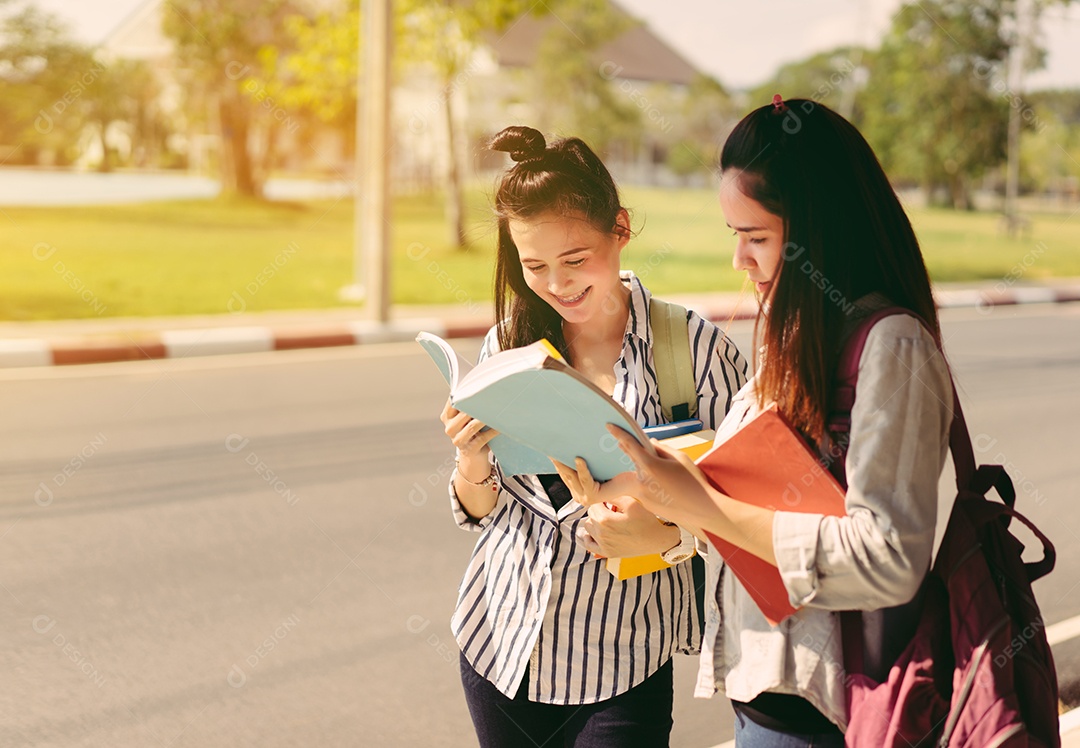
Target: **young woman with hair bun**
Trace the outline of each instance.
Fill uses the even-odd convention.
[[[621,582],[607,571],[603,558],[661,553],[673,561],[691,554],[693,537],[632,502],[614,501],[587,508],[575,501],[557,474],[503,476],[487,444],[495,433],[447,403],[441,418],[457,452],[457,465],[449,485],[456,524],[480,534],[460,588],[451,628],[461,649],[461,673],[466,698],[481,746],[549,745],[614,747],[667,746],[672,723],[672,654],[695,652],[702,636],[690,562]],[[585,143],[573,137],[548,144],[540,131],[512,126],[496,135],[489,147],[509,153],[515,164],[502,176],[494,199],[498,233],[495,281],[496,324],[485,337],[479,358],[547,338],[577,370],[606,391],[645,427],[663,423],[653,358],[648,291],[632,273],[620,270],[620,255],[632,237],[629,218],[608,169]],[[715,326],[689,311],[686,326],[697,390],[697,413],[707,429],[719,423],[745,379],[745,364],[735,347]]]

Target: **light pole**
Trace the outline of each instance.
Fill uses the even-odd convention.
[[[361,12],[360,58],[361,74],[358,78],[358,102],[356,158],[357,188],[355,200],[354,255],[354,285],[342,290],[342,296],[349,300],[366,300],[365,317],[383,324],[389,322],[390,294],[389,232],[390,228],[390,197],[389,164],[391,147],[389,137],[391,69],[391,0],[363,0]]]
[[[1017,0],[1015,8],[1015,18],[1014,33],[1008,57],[1009,116],[1007,135],[1007,158],[1004,221],[1008,236],[1016,236],[1023,228],[1018,204],[1020,167],[1021,116],[1020,107],[1016,105],[1023,93],[1024,68],[1027,62],[1030,35],[1032,30],[1033,20],[1028,0]]]

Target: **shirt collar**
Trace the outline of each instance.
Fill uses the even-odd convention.
[[[630,288],[629,311],[625,336],[635,336],[647,345],[651,345],[650,303],[651,293],[646,289],[638,278],[630,270],[621,270],[619,279]]]

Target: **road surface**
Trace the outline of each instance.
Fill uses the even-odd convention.
[[[436,417],[446,395],[441,380],[417,345],[409,344],[0,372],[0,664],[7,688],[0,689],[0,744],[7,746],[475,746],[458,680],[455,647],[447,627],[457,584],[475,538],[451,525],[444,485],[452,461]],[[1058,543],[1058,570],[1035,587],[1049,624],[1080,615],[1080,516],[1075,499],[1080,472],[1075,424],[1080,423],[1080,304],[946,312],[943,326],[981,460],[1007,462],[1020,490],[1020,507]],[[730,707],[722,700],[691,700],[694,660],[677,658],[675,747],[704,748],[732,738]],[[1061,682],[1080,683],[1080,653],[1069,640],[1056,648]],[[749,324],[735,324],[731,334],[748,351]],[[461,343],[473,356],[477,342]]]

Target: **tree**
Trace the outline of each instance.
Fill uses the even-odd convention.
[[[63,25],[54,17],[26,4],[0,20],[0,143],[14,145],[16,152],[8,154],[8,163],[34,163],[44,159],[64,163],[78,156],[77,146],[88,128],[94,128],[105,155],[99,167],[105,171],[113,165],[105,134],[112,125],[123,125],[131,139],[133,155],[138,148],[144,163],[148,153],[164,145],[167,129],[156,102],[161,92],[151,71],[144,62],[119,60],[107,61],[90,49],[71,41]]]
[[[175,54],[180,65],[189,69],[194,79],[216,102],[222,148],[222,186],[224,192],[248,196],[261,196],[261,185],[250,148],[250,138],[256,111],[267,101],[267,90],[249,84],[260,69],[259,52],[265,47],[286,48],[287,38],[282,31],[287,18],[300,13],[301,5],[295,0],[171,0],[166,6],[162,29],[176,44]]]
[[[870,82],[865,95],[865,132],[891,178],[920,182],[929,202],[939,187],[946,188],[951,206],[961,209],[970,208],[969,185],[974,180],[1003,161],[1005,154],[1008,102],[992,90],[988,71],[1001,64],[1009,50],[1001,27],[1013,3],[1009,0],[925,0],[902,7],[872,61]]]
[[[324,123],[355,123],[357,81],[359,76],[358,54],[359,50],[360,0],[348,0],[343,7],[319,11],[314,16],[294,15],[286,19],[285,27],[291,52],[269,55],[269,48],[264,50],[264,68],[281,81],[280,96],[282,103],[292,108],[308,110]]]
[[[527,11],[537,15],[549,11],[545,3],[529,3],[522,0],[408,0],[402,3],[405,19],[405,33],[413,59],[426,61],[433,69],[440,84],[447,141],[447,163],[446,206],[450,241],[453,247],[466,247],[464,219],[464,196],[461,175],[458,123],[454,111],[455,93],[468,77],[467,70],[486,34],[501,31]]]
[[[613,8],[607,0],[572,0],[555,9],[561,22],[552,24],[539,45],[535,74],[537,90],[536,100],[543,103],[538,112],[540,125],[544,130],[572,133],[586,141],[596,150],[604,150],[613,142],[632,139],[642,130],[640,111],[627,96],[621,94],[613,83],[612,75],[596,57],[600,49],[633,27],[637,22]]]
[[[669,151],[667,163],[672,172],[679,176],[710,171],[718,165],[720,147],[740,115],[730,94],[720,83],[710,76],[698,75],[692,82],[678,110],[672,131],[675,144]]]
[[[161,105],[162,90],[160,82],[149,65],[141,61],[131,60],[110,64],[110,71],[117,75],[125,93],[125,102],[122,109],[122,118],[126,125],[131,142],[130,162],[133,167],[162,166],[168,149],[168,141],[171,130],[171,124]]]
[[[302,117],[307,116],[338,130],[343,137],[348,154],[355,146],[357,103],[357,82],[360,74],[359,53],[360,0],[347,0],[342,5],[321,9],[312,15],[292,15],[285,20],[284,30],[287,37],[286,50],[265,46],[260,54],[259,81],[282,106]],[[400,19],[395,19],[395,40],[400,39]]]
[[[458,150],[460,136],[454,110],[454,94],[467,78],[468,67],[486,34],[500,31],[531,8],[526,0],[398,0],[394,5],[394,71],[427,67],[439,82],[445,132],[448,143],[448,169],[446,177],[446,209],[451,245],[465,247],[463,192]],[[293,51],[276,59],[276,67],[263,66],[268,77],[280,80],[281,101],[313,113],[319,120],[355,132],[356,80],[358,76],[360,0],[349,0],[343,11],[325,11],[310,17],[295,16],[287,20],[286,28]],[[533,3],[533,14],[546,13],[546,5]]]
[[[111,125],[120,124],[124,126],[131,141],[132,155],[141,147],[163,138],[164,124],[157,105],[160,89],[149,67],[143,60],[116,60],[101,64],[101,72],[85,97],[83,120],[86,124],[94,126],[102,149],[102,159],[98,167],[103,172],[111,170],[116,160],[107,140],[107,134]]]
[[[1033,94],[1024,102],[1025,106],[1020,113],[1023,122],[1030,128],[1032,135],[1024,140],[1021,151],[1021,169],[1024,176],[1023,186],[1027,189],[1056,194],[1063,199],[1075,199],[1080,193],[1080,90],[1047,90]]]
[[[842,114],[859,128],[862,122],[862,110],[855,95],[865,79],[867,51],[859,47],[843,46],[831,50],[814,54],[804,60],[783,64],[770,80],[755,88],[748,94],[752,108],[770,103],[773,95],[779,93],[786,99],[803,98],[822,103]]]
[[[34,163],[45,154],[52,154],[53,159],[63,162],[74,156],[74,145],[85,122],[86,95],[94,87],[105,67],[94,58],[89,50],[71,40],[66,29],[56,17],[42,12],[27,3],[6,13],[0,21],[0,142],[13,149],[3,157],[7,163]]]

